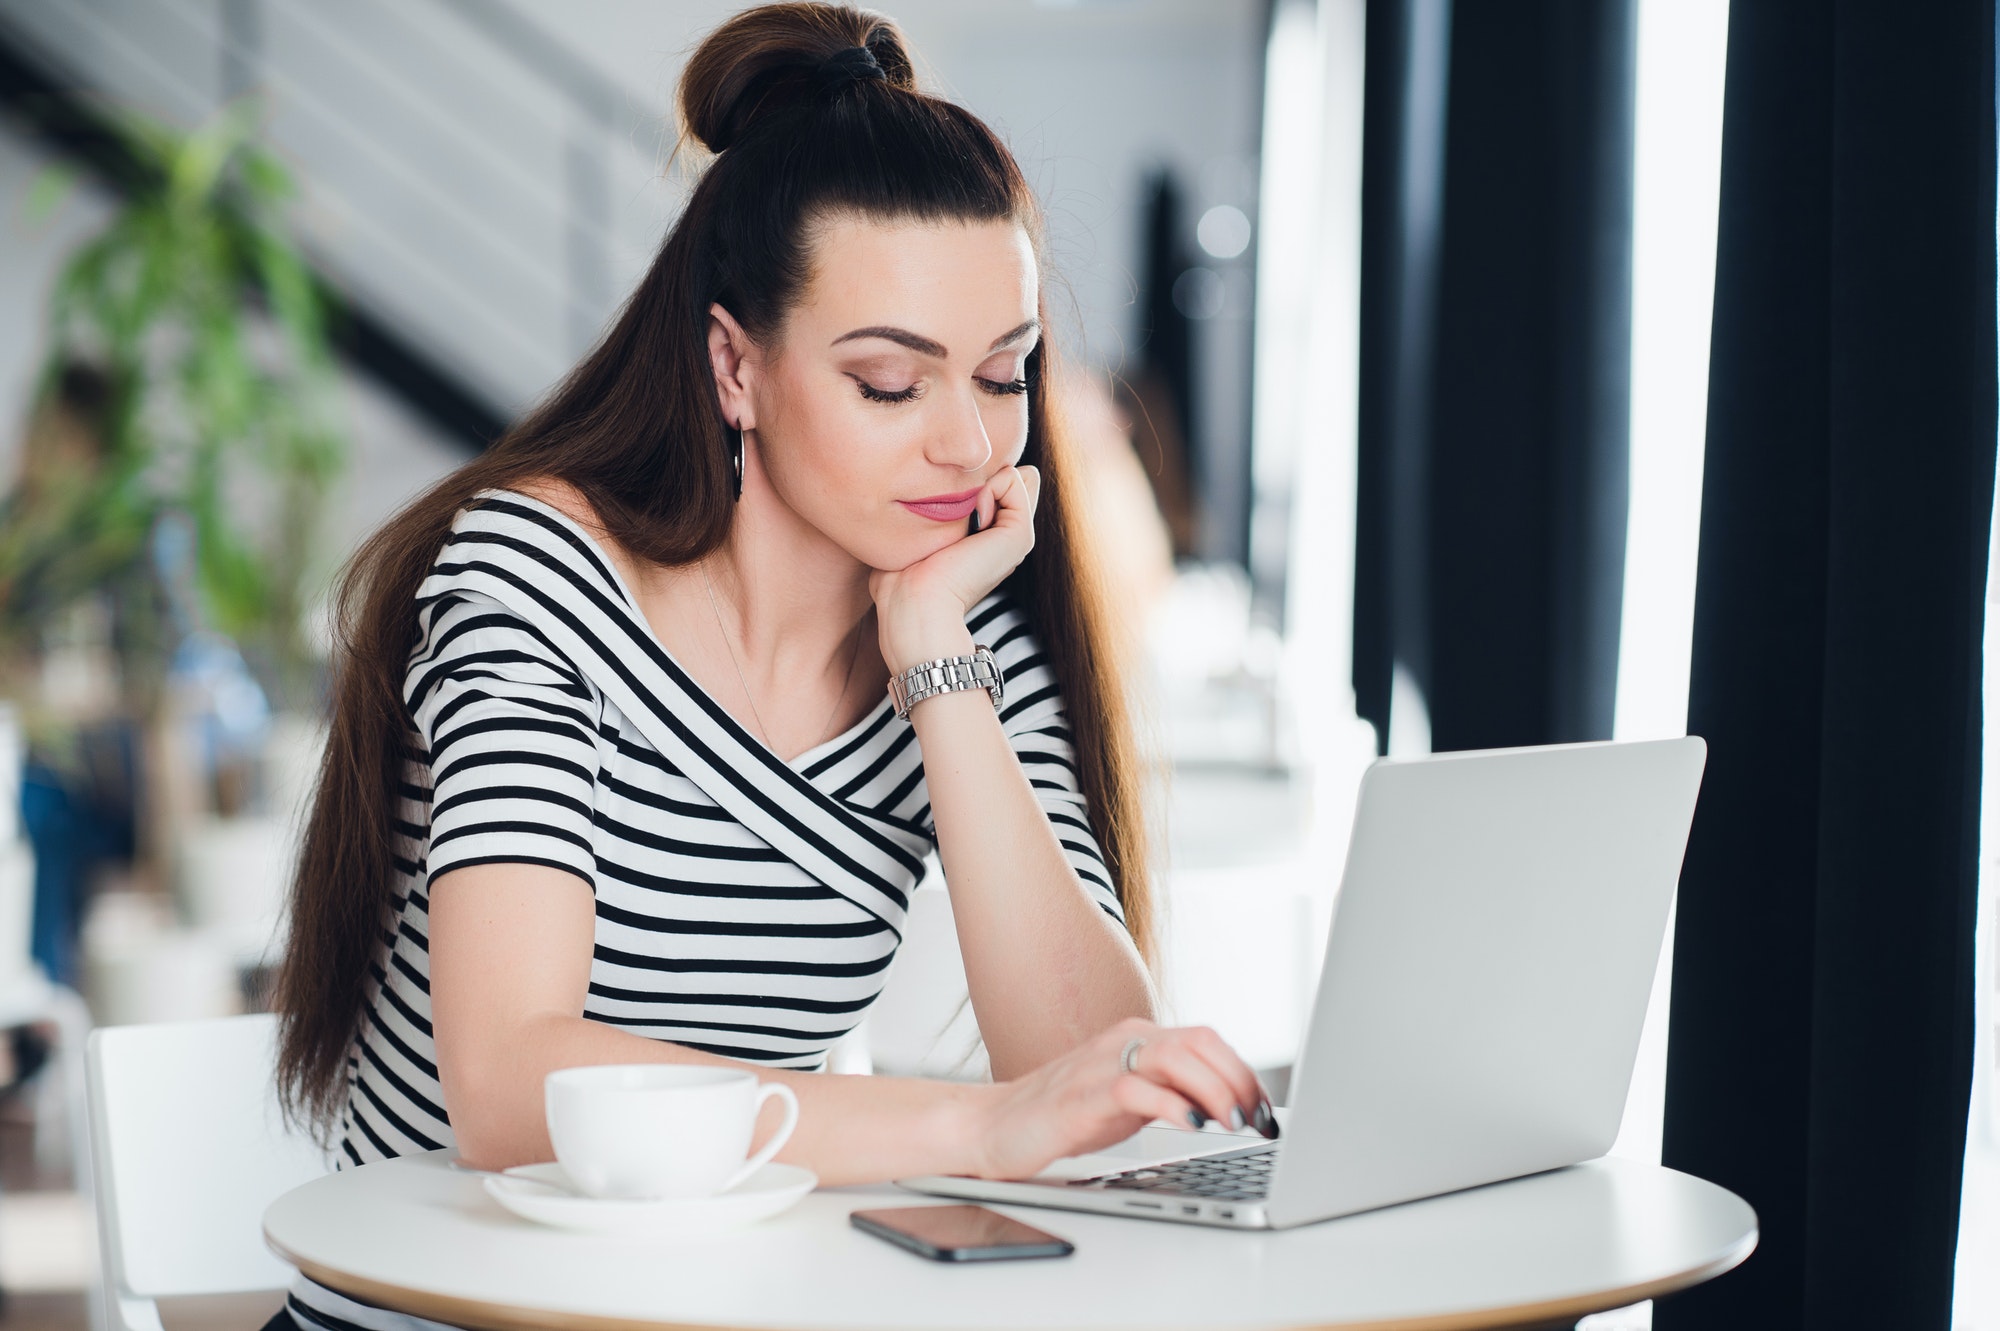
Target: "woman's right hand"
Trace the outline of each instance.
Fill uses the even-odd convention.
[[[1030,1178],[1057,1159],[1100,1150],[1126,1138],[1156,1119],[1196,1126],[1209,1119],[1237,1128],[1251,1124],[1268,1138],[1278,1135],[1270,1105],[1252,1069],[1213,1031],[1205,1027],[1164,1028],[1136,1017],[1118,1023],[1065,1055],[1016,1080],[996,1085],[977,1126],[975,1174],[990,1179]],[[1134,1039],[1140,1041],[1128,1073],[1122,1065],[1123,1052]]]

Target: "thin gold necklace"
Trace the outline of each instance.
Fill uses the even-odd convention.
[[[719,605],[704,558],[699,563],[716,625],[757,727],[759,737],[767,749],[775,751],[726,629],[719,613]],[[817,740],[804,751],[808,752],[827,742],[842,705],[851,686],[852,677],[858,658],[861,622],[850,633],[851,643],[849,659],[840,691]]]

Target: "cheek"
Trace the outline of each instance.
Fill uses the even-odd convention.
[[[853,408],[832,393],[798,397],[773,416],[765,433],[763,464],[773,490],[785,505],[834,543],[870,568],[901,569],[948,542],[943,534],[903,520],[907,515],[893,504],[910,472],[909,457],[922,451],[920,423],[858,400]],[[923,547],[921,537],[932,537],[928,549]]]
[[[887,486],[887,477],[880,442],[844,413],[821,411],[787,422],[784,435],[767,438],[764,461],[771,484],[785,503],[821,529],[868,502],[868,495]]]
[[[1026,397],[1022,395],[993,399],[983,412],[986,430],[993,447],[996,465],[1012,465],[1018,461],[1024,449],[1028,432],[1028,405]]]
[[[904,568],[964,537],[964,528],[917,518],[896,505],[916,477],[928,481],[932,473],[925,459],[925,441],[936,426],[923,412],[883,408],[842,391],[844,383],[824,392],[806,391],[795,385],[765,418],[763,466],[778,497],[799,516],[865,566],[888,570]],[[1025,397],[985,399],[978,408],[994,453],[986,474],[1017,462],[1025,446],[1029,419]]]

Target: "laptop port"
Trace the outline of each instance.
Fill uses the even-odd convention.
[[[1201,1209],[1199,1205],[1183,1205],[1181,1208],[1183,1214],[1189,1216],[1199,1216]]]
[[[1136,1199],[1131,1199],[1127,1201],[1128,1206],[1145,1209],[1160,1210],[1164,1209],[1162,1203],[1151,1201],[1144,1201]]]
[[[1226,1220],[1232,1220],[1236,1217],[1234,1210],[1230,1208],[1219,1208],[1216,1213],[1218,1218]]]

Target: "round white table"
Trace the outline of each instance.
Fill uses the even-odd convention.
[[[846,1216],[856,1209],[935,1202],[891,1187],[820,1190],[783,1215],[749,1227],[696,1238],[585,1237],[517,1220],[485,1195],[479,1177],[451,1168],[441,1153],[377,1163],[316,1179],[279,1198],[265,1214],[265,1238],[278,1253],[320,1283],[366,1303],[473,1328],[614,1331],[664,1327],[818,1331],[1035,1328],[1369,1328],[1420,1331],[1569,1322],[1585,1314],[1682,1289],[1735,1267],[1757,1243],[1756,1215],[1744,1201],[1716,1185],[1660,1167],[1612,1159],[1291,1230],[1253,1233],[1030,1208],[998,1208],[1075,1242],[1073,1257],[959,1265],[928,1262],[851,1228]]]

